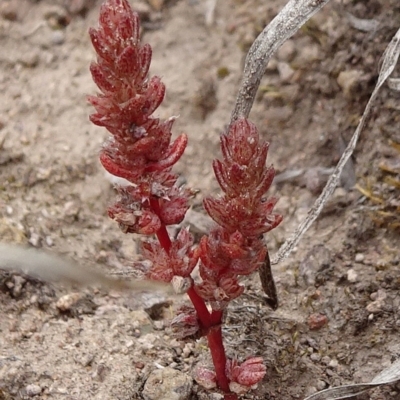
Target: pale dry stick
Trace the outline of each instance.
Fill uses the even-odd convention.
[[[331,0],[290,0],[286,5],[279,13],[267,26],[256,39],[252,45],[246,58],[242,81],[239,90],[235,105],[231,117],[231,124],[240,117],[248,118],[251,109],[262,77],[264,74],[268,63],[272,56],[283,43],[297,32],[303,24],[307,21],[326,4]]]
[[[170,285],[163,284],[158,282],[137,280],[119,280],[111,278],[106,275],[87,266],[82,264],[78,265],[74,262],[63,258],[40,250],[4,243],[0,243],[0,269],[17,270],[30,276],[42,279],[48,281],[85,285],[100,285],[104,287],[119,290],[141,291],[154,290],[171,291]]]
[[[343,153],[339,161],[321,194],[315,202],[304,221],[298,227],[291,238],[288,239],[280,248],[278,252],[270,263],[276,264],[288,256],[299,241],[302,236],[316,219],[319,215],[324,205],[338,184],[343,169],[353,152],[356,146],[359,137],[368,117],[374,102],[382,85],[389,77],[393,71],[397,63],[400,53],[400,28],[396,33],[387,47],[382,57],[383,61],[379,73],[378,80],[367,104],[361,119],[347,147]]]

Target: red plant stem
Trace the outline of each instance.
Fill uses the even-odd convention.
[[[156,235],[161,245],[168,254],[171,247],[171,240],[168,233],[165,225],[162,225],[160,229],[157,231]]]
[[[225,393],[224,396],[224,400],[238,400],[238,398],[237,394],[231,392],[229,393]]]
[[[168,254],[171,247],[171,240],[165,225],[163,223],[161,227],[157,232],[156,235],[160,243],[164,250],[165,250]],[[150,204],[152,208],[157,215],[160,215],[160,209],[159,202],[157,198],[151,197],[150,200]]]
[[[216,311],[214,310],[211,315],[211,322],[212,326],[218,325],[222,324],[222,321],[223,311]]]
[[[222,329],[220,324],[211,328],[207,336],[209,346],[215,369],[217,380],[218,385],[221,390],[225,392],[226,395],[231,394],[229,386],[229,381],[226,375],[225,368],[226,370],[226,363],[227,361],[224,347],[222,337]],[[229,397],[232,400],[236,397]],[[224,398],[227,399],[227,397]]]
[[[208,329],[207,337],[212,358],[215,369],[218,385],[221,390],[225,392],[224,399],[227,400],[237,400],[236,394],[230,392],[229,385],[229,380],[226,375],[226,364],[227,360],[222,338],[222,330],[221,328],[223,312],[221,311],[214,311],[210,314],[203,299],[198,295],[192,286],[187,292],[187,293],[195,308],[199,319],[204,328]]]
[[[229,385],[229,381],[226,375],[225,369],[226,365],[226,356],[222,336],[222,321],[223,311],[213,311],[211,314],[211,325],[215,328],[211,328],[209,333],[207,336],[211,354],[217,377],[218,386],[225,392],[224,396],[224,400],[237,400],[237,394],[230,392]]]
[[[187,293],[196,311],[198,318],[200,321],[203,327],[206,329],[210,328],[212,325],[210,312],[209,312],[205,303],[203,299],[198,295],[193,286],[192,286],[188,289]]]

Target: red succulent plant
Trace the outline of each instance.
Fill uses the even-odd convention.
[[[109,216],[117,221],[123,232],[155,236],[157,240],[150,238],[142,244],[143,256],[149,261],[141,264],[148,279],[170,282],[183,278],[184,287],[194,307],[182,307],[172,322],[172,331],[181,338],[207,336],[215,371],[199,368],[196,378],[208,388],[217,386],[224,394],[226,400],[234,400],[240,394],[254,387],[265,375],[266,369],[259,357],[249,358],[241,364],[226,357],[221,330],[223,314],[229,302],[243,293],[244,288],[239,282],[239,276],[250,274],[259,268],[268,253],[261,235],[277,226],[282,220],[281,216],[272,212],[277,199],[264,197],[274,178],[274,168],[265,166],[269,144],[260,140],[256,127],[246,119],[238,119],[221,138],[222,161],[215,160],[213,166],[216,177],[223,192],[221,197],[204,199],[204,208],[216,224],[208,236],[204,236],[197,247],[189,230],[183,228],[175,239],[171,239],[166,229],[168,225],[178,224],[184,219],[193,190],[177,186],[178,176],[170,169],[180,159],[187,145],[187,137],[184,133],[171,142],[171,129],[175,118],[161,121],[153,115],[165,96],[165,87],[160,78],[148,76],[152,52],[148,44],[141,45],[139,19],[126,0],[107,0],[101,7],[98,28],[88,31],[98,58],[90,67],[93,79],[101,93],[87,98],[97,111],[90,116],[92,123],[107,128],[111,136],[101,149],[100,160],[107,172],[130,181],[128,186],[117,186],[118,199],[109,209]],[[198,263],[202,282],[195,284],[190,274]]]

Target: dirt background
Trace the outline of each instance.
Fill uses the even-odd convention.
[[[331,202],[288,260],[273,267],[281,307],[274,313],[264,303],[257,277],[246,279],[247,293],[230,307],[226,322],[227,352],[232,356],[261,355],[269,368],[265,380],[246,399],[301,399],[308,394],[335,385],[367,381],[400,356],[400,270],[399,237],[400,215],[400,153],[392,144],[400,142],[400,95],[384,86],[355,153]],[[0,236],[2,242],[21,243],[65,255],[81,264],[93,264],[111,274],[133,275],[129,264],[136,258],[137,238],[124,235],[105,213],[114,196],[113,187],[98,162],[98,151],[108,132],[90,124],[87,116],[93,111],[84,97],[96,91],[87,70],[94,57],[87,34],[88,26],[95,26],[100,3],[95,1],[0,0]],[[172,394],[151,394],[151,386],[163,385],[160,379],[145,387],[150,374],[167,366],[184,373],[183,399],[219,399],[186,379],[197,362],[209,363],[206,342],[181,343],[171,337],[166,327],[175,307],[187,300],[162,293],[123,293],[95,288],[80,289],[47,284],[25,276],[0,271],[0,399],[163,399],[173,399]],[[284,215],[284,222],[266,239],[272,255],[305,216],[355,128],[376,81],[379,61],[384,49],[400,25],[400,6],[397,0],[332,1],[276,53],[265,74],[251,116],[264,138],[271,142],[269,160],[280,174],[270,193],[281,197],[276,209]],[[192,208],[201,212],[201,198],[218,190],[209,165],[218,154],[218,136],[229,121],[247,49],[266,23],[282,8],[286,1],[219,1],[210,19],[209,2],[192,0],[150,2],[131,2],[142,17],[144,40],[153,46],[152,74],[160,74],[167,86],[167,97],[157,114],[163,118],[179,114],[174,133],[188,132],[189,148],[177,168],[190,186],[200,190]],[[393,385],[372,390],[358,399],[400,399],[400,386]],[[352,17],[369,20],[364,31]],[[188,218],[193,229],[201,231],[198,220]],[[366,197],[353,187],[356,183],[365,190]]]

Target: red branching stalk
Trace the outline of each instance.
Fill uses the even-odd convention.
[[[266,370],[260,358],[253,357],[240,364],[235,360],[227,358],[222,339],[222,318],[228,302],[241,295],[244,289],[239,283],[239,276],[251,274],[261,265],[268,251],[261,239],[262,235],[278,225],[283,217],[272,213],[277,199],[266,199],[265,194],[273,180],[274,170],[265,166],[269,144],[261,142],[255,126],[243,118],[235,122],[221,138],[222,161],[216,160],[213,165],[216,177],[224,193],[222,197],[204,199],[204,207],[217,225],[208,235],[202,238],[198,247],[194,246],[193,237],[187,229],[182,229],[174,240],[169,235],[165,227],[182,222],[189,205],[188,201],[194,192],[177,185],[178,176],[170,169],[180,159],[187,145],[187,136],[183,133],[171,143],[171,129],[175,118],[162,121],[152,115],[164,99],[165,87],[160,78],[148,76],[152,52],[149,44],[141,45],[139,18],[131,9],[127,0],[106,0],[101,8],[98,28],[88,31],[98,58],[90,67],[93,79],[101,93],[87,98],[97,111],[89,117],[92,122],[107,129],[112,134],[101,150],[100,160],[107,171],[130,182],[129,186],[117,186],[118,199],[108,210],[109,216],[117,221],[123,232],[148,235],[159,239],[143,241],[142,254],[151,262],[144,267],[147,278],[168,282],[173,282],[180,279],[193,305],[181,309],[171,324],[172,331],[181,338],[207,336],[215,371],[198,368],[196,380],[208,388],[217,387],[224,392],[225,400],[236,400],[238,395],[253,387],[264,377]],[[201,283],[194,284],[191,274],[199,259]]]

